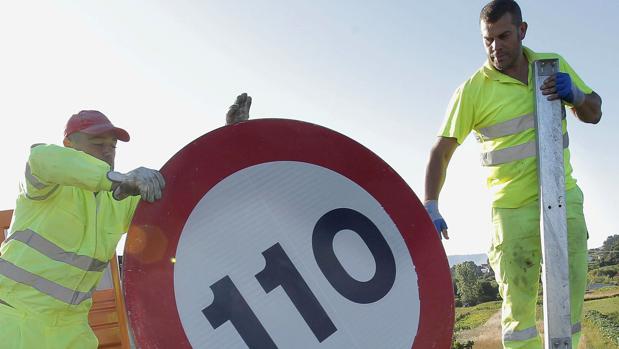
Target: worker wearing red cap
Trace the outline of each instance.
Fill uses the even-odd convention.
[[[127,231],[139,200],[153,202],[161,198],[165,185],[164,177],[156,170],[140,167],[125,174],[114,170],[115,148],[118,140],[126,142],[131,138],[125,129],[114,126],[102,112],[91,110],[84,110],[70,117],[66,125],[63,146],[39,144],[32,147],[25,171],[25,178],[18,197],[9,235],[0,249],[0,346],[4,348],[97,348],[98,342],[88,323],[88,313],[92,303],[92,294],[115,250],[120,237]],[[243,93],[227,113],[227,124],[248,119],[252,98]]]

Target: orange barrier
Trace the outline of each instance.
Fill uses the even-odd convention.
[[[89,313],[89,323],[99,341],[99,348],[112,349],[126,349],[130,348],[130,342],[128,332],[127,319],[123,296],[121,290],[118,264],[116,255],[110,260],[109,269],[110,273],[105,275],[111,275],[111,282],[112,288],[98,289],[93,293],[93,305]],[[0,211],[0,233],[3,233],[0,237],[0,241],[4,241],[4,231],[9,228],[13,211],[11,210]]]
[[[12,216],[13,210],[2,210],[4,211],[0,211],[0,232],[4,233],[4,230],[9,228]],[[5,240],[3,236],[1,240]]]

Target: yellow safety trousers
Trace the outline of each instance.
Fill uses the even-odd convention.
[[[51,317],[33,313],[0,303],[0,348],[21,349],[96,349],[98,345],[98,340],[88,323],[87,314],[79,314],[69,317]]]
[[[507,349],[541,349],[543,344],[536,328],[536,307],[541,269],[540,214],[539,203],[535,202],[519,208],[492,208],[493,232],[492,245],[488,255],[491,266],[495,272],[495,276],[502,299],[502,320],[503,346]],[[570,293],[572,330],[572,348],[577,349],[581,331],[581,318],[587,279],[587,242],[588,234],[583,212],[583,195],[581,189],[576,187],[566,192],[568,236]]]

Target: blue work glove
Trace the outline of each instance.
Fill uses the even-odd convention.
[[[556,85],[556,93],[558,97],[574,106],[580,106],[584,102],[585,96],[583,92],[574,84],[572,82],[570,75],[566,73],[560,72],[555,75]]]
[[[438,209],[438,200],[429,200],[424,203],[424,207],[425,207],[438,233],[440,238],[444,237],[445,239],[449,239],[447,228],[448,228],[446,223]]]

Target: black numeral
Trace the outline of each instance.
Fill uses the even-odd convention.
[[[279,243],[277,243],[262,253],[266,261],[266,265],[264,269],[255,276],[267,294],[277,287],[281,286],[314,334],[320,343],[327,338],[337,330],[335,326],[305,281]]]
[[[320,269],[334,289],[350,301],[363,304],[373,303],[383,298],[392,289],[396,275],[396,269],[394,256],[386,240],[372,221],[357,211],[346,208],[338,208],[327,213],[320,218],[314,228],[312,238],[312,247],[315,259]],[[254,276],[267,293],[281,286],[319,342],[322,342],[338,330],[280,244],[277,243],[262,253],[266,262],[265,268]],[[246,344],[251,348],[272,349],[277,347],[228,275],[210,286],[214,296],[213,303],[201,311],[215,330],[229,320]],[[335,235],[342,230],[351,230],[359,235],[371,252],[376,263],[376,271],[373,277],[365,282],[356,280],[348,274],[336,257],[333,245]]]
[[[208,320],[214,329],[216,329],[227,321],[230,321],[246,344],[251,348],[269,349],[277,347],[241,294],[232,281],[229,276],[225,276],[210,287],[214,295],[214,299],[212,304],[202,310],[202,312]]]
[[[312,242],[313,253],[320,269],[330,283],[341,295],[354,302],[365,304],[375,302],[383,298],[391,289],[395,281],[396,269],[394,256],[387,242],[374,223],[364,215],[354,210],[346,208],[338,208],[327,213],[318,220],[313,231]],[[349,275],[336,257],[333,247],[333,241],[336,234],[341,231],[346,229],[354,231],[361,237],[371,252],[376,262],[376,271],[374,276],[366,282],[358,281]]]

